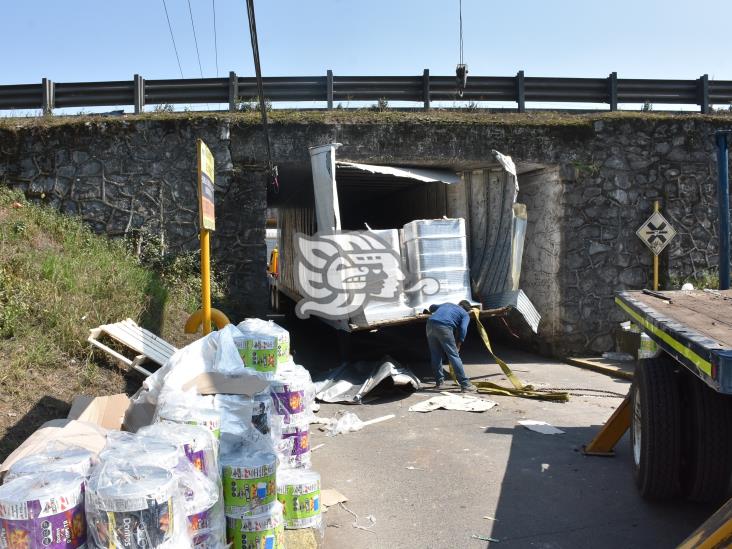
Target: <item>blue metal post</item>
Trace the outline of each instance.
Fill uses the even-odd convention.
[[[719,232],[719,289],[726,290],[730,288],[730,219],[729,196],[729,169],[728,136],[732,134],[732,130],[721,130],[716,132],[716,137],[719,181],[718,190]]]

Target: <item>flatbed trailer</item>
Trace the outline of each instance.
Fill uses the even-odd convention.
[[[728,492],[732,470],[732,336],[732,290],[658,291],[622,291],[615,298],[616,303],[632,322],[658,346],[657,356],[638,360],[630,392],[596,437],[584,450],[586,455],[612,455],[613,448],[629,428],[635,483],[645,499],[658,500],[682,497],[692,501],[720,501]],[[681,547],[727,547],[732,541],[732,504],[728,504],[729,514],[724,521],[716,514],[713,528],[706,524]],[[720,539],[727,541],[718,546]]]

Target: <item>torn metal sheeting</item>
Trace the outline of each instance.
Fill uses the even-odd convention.
[[[430,412],[439,409],[476,412],[486,412],[498,404],[496,402],[480,398],[447,393],[441,393],[441,394],[411,406],[408,411],[417,412]]]
[[[361,361],[345,364],[327,373],[325,379],[315,382],[317,399],[324,402],[335,403],[361,403],[366,395],[385,380],[390,379],[394,386],[417,391],[421,386],[420,381],[412,371],[402,366],[389,356],[385,356],[379,361]]]

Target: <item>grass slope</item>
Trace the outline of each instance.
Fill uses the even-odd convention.
[[[95,235],[78,220],[58,214],[53,210],[26,202],[21,195],[0,187],[0,460],[4,457],[45,420],[66,416],[72,396],[80,393],[94,395],[111,394],[135,388],[136,380],[129,380],[113,365],[108,364],[105,357],[92,352],[87,340],[90,328],[130,317],[177,345],[186,344],[181,328],[188,313],[196,308],[198,287],[193,277],[186,278],[173,270],[174,275],[145,267],[125,249],[124,243]]]

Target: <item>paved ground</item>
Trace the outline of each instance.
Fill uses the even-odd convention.
[[[363,519],[370,514],[377,520],[369,532],[352,527],[353,517],[342,508],[331,508],[327,514],[326,548],[481,548],[490,544],[470,537],[474,534],[498,538],[500,548],[659,548],[674,547],[715,509],[682,503],[661,505],[645,503],[637,494],[633,483],[627,437],[620,444],[615,458],[585,458],[578,449],[590,440],[621,399],[616,397],[572,397],[569,403],[560,404],[507,397],[491,397],[499,405],[484,414],[441,410],[425,414],[407,411],[409,406],[435,393],[428,390],[414,394],[387,398],[363,406],[323,405],[318,415],[329,416],[344,408],[365,420],[392,413],[398,417],[357,432],[331,438],[315,430],[310,444],[326,443],[313,454],[313,466],[321,473],[324,487],[338,489],[350,499],[346,506]],[[629,383],[504,347],[499,352],[525,381],[556,387],[578,387],[626,393]],[[497,366],[487,361],[485,353],[474,341],[464,350],[468,374],[474,379],[504,380]],[[544,420],[565,430],[566,434],[550,436],[531,432],[516,423],[520,419]],[[311,335],[299,339],[301,358],[313,359],[306,348],[315,341],[315,350],[330,347]],[[425,375],[424,364],[412,358],[410,365]]]

